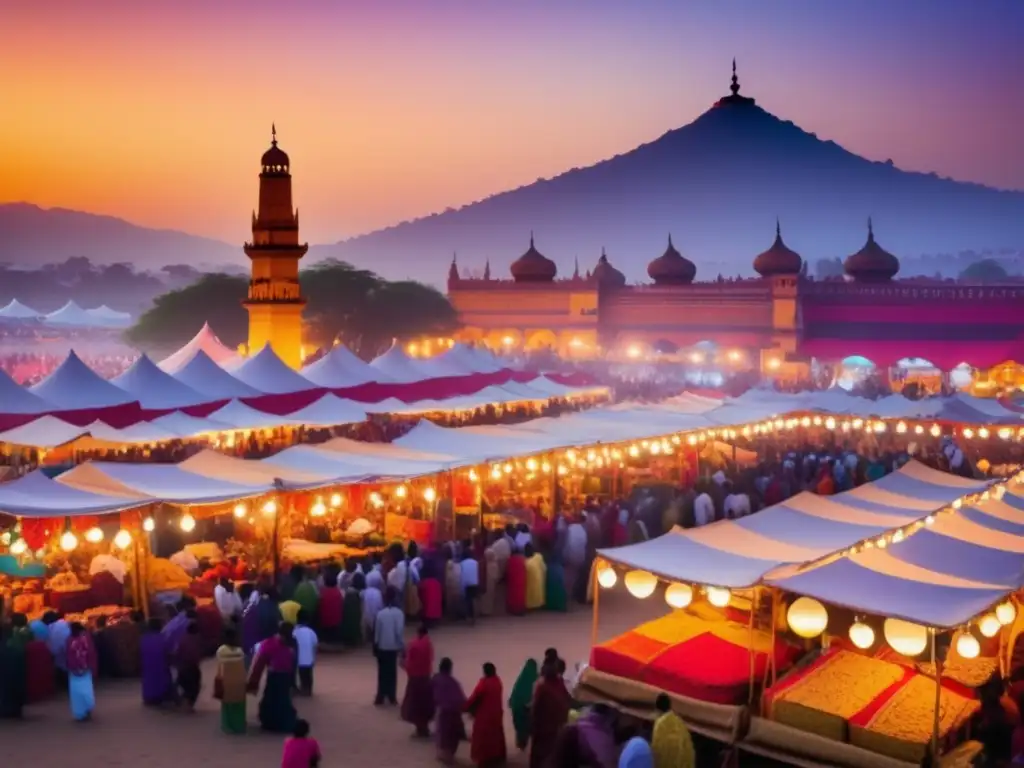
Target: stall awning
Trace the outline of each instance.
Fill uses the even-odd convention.
[[[68,486],[50,478],[41,471],[37,470],[19,479],[0,485],[0,512],[15,516],[29,518],[42,518],[104,514],[130,509],[150,503],[150,499],[140,495],[135,497],[91,492]]]
[[[132,495],[175,504],[202,504],[221,503],[261,495],[273,489],[270,483],[240,483],[209,477],[185,470],[181,466],[172,464],[137,464],[102,462],[89,462],[69,470],[58,477],[56,482],[81,490],[119,496]]]

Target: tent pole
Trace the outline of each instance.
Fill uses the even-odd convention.
[[[941,662],[938,658],[936,647],[936,633],[934,629],[931,630],[931,657],[935,672],[936,689],[933,716],[933,729],[931,741],[932,765],[938,765],[939,755],[939,739],[940,717],[941,695],[941,679],[942,673],[941,666]]]
[[[598,583],[597,576],[599,570],[597,560],[595,560],[592,566],[592,570],[590,576],[592,584],[593,594],[593,610],[591,636],[591,648],[595,647],[597,643],[599,614],[599,602],[600,584]]]
[[[752,599],[749,620],[749,645],[748,649],[749,661],[749,694],[748,705],[752,706],[754,702],[755,686],[755,678],[756,674],[755,670],[754,627],[754,618],[757,610],[760,588],[756,585],[752,591]]]

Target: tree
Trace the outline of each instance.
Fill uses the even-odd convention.
[[[1004,282],[1010,277],[1002,265],[994,259],[982,259],[971,264],[961,271],[958,280],[965,282],[985,283]]]
[[[374,273],[339,261],[328,260],[311,266],[299,274],[302,291],[308,302],[304,314],[306,344],[327,349],[337,340],[365,358],[370,358],[385,350],[394,338],[402,340],[424,336],[449,336],[457,327],[457,314],[445,296],[433,288],[411,281],[387,282]],[[157,298],[152,309],[143,314],[126,335],[128,341],[143,348],[176,348],[187,342],[207,321],[226,345],[234,346],[247,340],[247,312],[241,304],[247,292],[248,278],[222,274],[210,274],[182,289],[171,291]]]

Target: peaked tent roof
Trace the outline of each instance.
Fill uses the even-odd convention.
[[[235,378],[252,387],[268,394],[286,394],[316,389],[317,385],[302,376],[291,368],[278,357],[268,343],[253,357],[229,365],[227,369]]]
[[[198,392],[162,370],[145,355],[141,355],[125,372],[109,381],[134,396],[144,409],[175,409],[188,407],[210,401],[209,397]]]
[[[31,392],[16,382],[4,371],[0,369],[0,413],[7,414],[40,414],[57,410],[53,405],[47,402],[41,397]]]
[[[317,400],[301,409],[288,414],[287,418],[307,426],[318,427],[329,427],[366,421],[367,413],[362,404],[353,401],[340,398],[328,392]]]
[[[83,309],[72,300],[69,300],[63,307],[56,311],[45,315],[44,320],[47,324],[83,327],[93,327],[97,325],[96,318]]]
[[[161,361],[158,366],[163,370],[173,375],[188,365],[199,351],[204,352],[212,361],[221,366],[228,365],[241,359],[236,352],[223,344],[213,331],[208,323],[204,323],[199,332],[181,348]]]
[[[42,518],[101,514],[134,508],[146,503],[148,499],[94,493],[67,486],[50,478],[39,469],[21,478],[0,485],[0,511],[19,517]]]
[[[262,495],[268,491],[265,483],[249,484],[208,477],[185,470],[180,465],[166,464],[139,464],[96,462],[86,462],[60,475],[56,481],[79,490],[116,496],[142,496],[150,499],[174,503],[209,504]]]
[[[12,299],[6,306],[0,309],[0,318],[13,319],[33,319],[41,317],[41,313],[23,304],[16,299]]]
[[[301,423],[294,418],[274,415],[260,411],[247,405],[236,399],[234,399],[209,415],[209,420],[227,425],[229,429],[268,429],[288,425],[296,425]]]
[[[201,394],[215,400],[245,397],[254,397],[264,394],[234,377],[212,360],[204,350],[198,349],[192,355],[191,359],[183,366],[170,374],[177,380],[185,384]]]
[[[409,383],[421,381],[432,376],[424,372],[414,359],[410,358],[401,348],[396,340],[387,351],[373,360],[369,365],[395,382],[402,383]]]
[[[302,369],[302,375],[317,386],[328,388],[339,388],[357,386],[372,382],[388,382],[392,379],[359,358],[343,345],[338,344],[331,349],[324,357]]]
[[[95,324],[107,327],[119,327],[123,328],[131,325],[132,318],[130,314],[116,311],[104,305],[99,307],[85,310],[86,314],[93,318]]]
[[[39,383],[30,388],[31,392],[54,404],[58,408],[64,410],[74,410],[109,407],[128,404],[136,401],[136,397],[102,378],[84,363],[72,350],[58,368]]]
[[[52,415],[44,415],[18,427],[10,429],[0,433],[0,442],[14,445],[29,446],[40,448],[52,448],[64,445],[88,434],[88,429],[70,424]]]

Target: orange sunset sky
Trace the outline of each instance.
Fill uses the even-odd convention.
[[[143,225],[173,228],[235,242],[244,239],[255,200],[258,159],[268,143],[272,120],[292,161],[305,238],[322,243],[473,200],[621,152],[695,118],[727,89],[730,58],[738,56],[743,87],[768,109],[872,159],[893,158],[900,166],[1008,187],[1024,187],[1024,158],[1018,136],[1024,117],[1019,44],[1009,30],[1024,28],[1022,5],[867,1],[849,4],[789,0],[717,3],[527,2],[234,2],[55,2],[7,4],[0,64],[5,74],[0,140],[5,147],[0,202],[21,201],[115,215]]]

